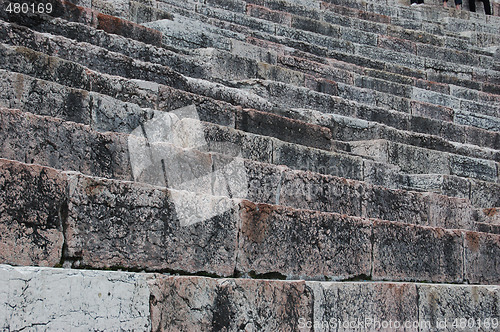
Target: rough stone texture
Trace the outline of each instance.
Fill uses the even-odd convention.
[[[67,251],[65,259],[76,261],[76,266],[88,266],[96,268],[113,267],[123,267],[137,269],[158,270],[165,269],[192,272],[206,272],[226,276],[234,273],[237,245],[237,209],[233,201],[220,197],[219,198],[157,188],[145,185],[91,178],[75,174],[71,176],[70,187],[70,196],[66,236]]]
[[[273,162],[277,164],[285,165],[293,169],[316,172],[317,173],[331,175],[359,180],[363,180],[363,161],[361,158],[332,152],[327,152],[323,150],[305,147],[300,145],[296,145],[280,141],[273,141]]]
[[[485,286],[447,285],[418,284],[417,286],[419,301],[418,316],[421,321],[429,323],[431,328],[421,327],[427,331],[440,331],[444,330],[449,331],[492,331],[498,329],[498,319],[500,316],[500,288],[493,286]]]
[[[428,216],[428,221],[427,225],[430,226],[448,228],[473,229],[474,225],[474,209],[471,205],[468,200],[429,193],[422,198],[426,201]]]
[[[419,194],[411,192],[407,192],[400,190],[388,190],[382,187],[375,186],[366,188],[363,198],[363,209],[365,216],[385,220],[396,220],[407,223],[427,225],[428,216],[424,200],[420,199]]]
[[[273,272],[289,277],[310,279],[327,277],[337,279],[344,279],[361,275],[369,275],[371,262],[371,225],[369,221],[358,218],[351,218],[336,214],[322,213],[304,210],[294,210],[281,207],[262,204],[257,205],[244,200],[241,204],[241,219],[240,251],[237,268],[240,271],[248,272],[252,271],[258,275]]]
[[[418,304],[417,291],[414,284],[404,283],[342,282],[306,282],[307,286],[311,288],[314,295],[314,319],[312,323],[316,325],[318,331],[417,331],[419,329],[404,327],[404,323],[418,321]],[[384,321],[393,324],[382,327]],[[307,326],[307,322],[301,325]]]
[[[58,269],[27,267],[13,267],[6,265],[0,265],[0,329],[10,331],[28,330],[32,331],[45,330],[65,330],[72,329],[81,331],[86,330],[102,331],[107,330],[147,330],[151,328],[149,305],[149,297],[150,293],[145,275],[134,273]]]
[[[410,280],[434,282],[463,282],[463,255],[462,234],[458,231],[427,227],[416,226],[390,222],[375,221],[373,225],[373,278],[377,280]]]
[[[464,232],[465,242],[464,241],[465,250],[465,278],[469,283],[492,284],[500,284],[500,235],[470,232]]]
[[[294,208],[314,210],[328,212],[335,212],[351,216],[361,216],[362,196],[363,187],[361,183],[340,178],[328,176],[324,176],[309,172],[285,171],[282,178],[278,204],[286,206],[293,206]]]
[[[20,265],[54,266],[60,263],[62,255],[63,243],[63,226],[67,213],[67,181],[66,176],[54,170],[34,165],[27,165],[0,159],[0,263]]]
[[[312,319],[312,303],[313,299],[304,281],[290,282],[271,280],[225,279],[211,279],[199,277],[159,277],[152,286],[151,309],[152,331],[281,331],[299,331],[297,320],[302,317]]]
[[[97,176],[130,180],[131,176],[129,162],[127,153],[125,136],[114,133],[99,134],[93,131],[87,126],[80,125],[51,118],[42,118],[15,110],[0,109],[0,119],[3,129],[1,133],[3,137],[2,157],[17,160],[23,162],[36,163],[64,170],[73,170]]]

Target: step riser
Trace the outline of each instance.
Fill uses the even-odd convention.
[[[29,192],[38,191],[39,196],[33,202],[15,201],[16,210],[8,210],[4,222],[10,236],[2,239],[2,246],[12,249],[2,253],[2,261],[11,264],[22,264],[54,266],[61,261],[73,262],[74,266],[101,268],[114,266],[135,269],[160,270],[164,269],[214,273],[223,276],[230,276],[236,271],[260,274],[277,273],[293,278],[328,278],[344,279],[364,275],[379,280],[411,280],[449,282],[499,283],[497,267],[492,262],[500,250],[500,236],[491,234],[448,230],[372,220],[266,205],[173,191],[138,184],[91,178],[72,173],[63,173],[3,160],[1,169],[5,179],[2,192],[9,197],[26,197]],[[17,217],[19,210],[40,216],[33,224]],[[41,226],[45,234],[52,234],[41,238],[28,235]],[[26,238],[21,251],[15,238]],[[50,199],[54,195],[59,196],[58,203]],[[20,188],[19,175],[25,178]],[[62,256],[56,256],[63,250],[63,241],[65,250]],[[46,186],[47,180],[56,185]],[[192,219],[191,213],[196,213],[198,217]],[[417,248],[418,256],[412,256]]]
[[[10,286],[1,288],[9,291],[3,295],[6,317],[0,317],[0,327],[9,330],[21,329],[27,326],[43,325],[50,329],[63,329],[70,325],[99,330],[115,329],[165,331],[179,330],[186,331],[212,331],[222,327],[232,330],[257,327],[262,330],[310,331],[320,329],[335,329],[338,324],[361,321],[361,331],[367,331],[379,324],[403,324],[408,321],[412,327],[405,331],[418,331],[418,326],[413,328],[412,322],[422,323],[423,328],[435,327],[446,319],[450,323],[462,317],[469,317],[481,322],[493,319],[487,314],[495,314],[499,303],[499,289],[494,286],[469,286],[403,283],[337,282],[291,281],[236,279],[215,279],[193,276],[164,276],[155,274],[20,267],[1,265],[0,270],[0,283]],[[21,306],[31,308],[23,314],[12,309]],[[36,304],[40,299],[44,299],[44,310]],[[47,297],[56,295],[57,301],[48,302]],[[448,305],[436,307],[434,303],[448,303]],[[52,318],[50,323],[46,323],[48,317]],[[62,307],[61,303],[72,304]]]

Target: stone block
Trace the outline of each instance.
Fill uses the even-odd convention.
[[[370,160],[364,160],[363,167],[363,180],[371,184],[385,187],[393,189],[398,188],[401,186],[402,181],[405,182],[405,177],[400,174],[400,167],[384,163],[375,162]]]
[[[0,158],[0,263],[18,265],[55,266],[61,262],[64,238],[63,233],[63,226],[67,213],[67,178],[55,170],[34,165],[28,165],[6,160]]]
[[[201,93],[190,93],[163,85],[159,87],[158,96],[158,109],[165,111],[171,111],[192,105],[196,106],[196,112],[199,120],[218,124],[231,127],[235,127],[235,113],[237,112],[237,108],[223,101],[217,100],[203,96]]]
[[[165,189],[137,183],[123,182],[92,178],[74,174],[70,181],[70,195],[66,233],[67,250],[65,259],[74,262],[74,266],[98,268],[117,267],[132,269],[163,270],[181,270],[187,272],[204,272],[225,276],[233,275],[237,246],[237,208],[234,201],[221,197],[215,197]]]
[[[366,188],[363,197],[363,216],[371,218],[394,221],[398,221],[411,224],[424,225],[428,225],[428,217],[426,205],[421,196],[417,193],[400,190],[393,190],[378,186],[371,186]]]
[[[309,172],[301,172],[286,170],[282,176],[279,195],[279,202],[275,203],[300,209],[307,209],[328,212],[335,212],[346,215],[353,216],[361,216],[362,197],[363,187],[359,182],[336,177],[320,175]]]
[[[474,225],[474,208],[467,199],[451,197],[430,193],[424,193],[422,199],[424,200],[427,207],[428,215],[428,221],[427,225],[437,227],[441,227],[449,229],[473,229]]]
[[[6,265],[0,265],[0,330],[65,330],[69,329],[78,330],[147,330],[151,329],[149,305],[150,292],[145,275],[136,273],[41,268],[31,267],[13,267]]]
[[[331,149],[331,133],[329,129],[321,126],[306,123],[264,112],[249,109],[245,109],[237,114],[236,125],[236,129],[261,135],[274,137],[287,142],[294,143],[327,150]]]
[[[454,283],[463,281],[463,252],[462,237],[460,231],[449,230],[383,221],[375,221],[373,227],[373,270],[372,275],[375,280],[404,280]]]
[[[451,108],[418,101],[412,101],[410,104],[411,114],[416,116],[432,118],[433,119],[445,121],[453,121],[454,114],[454,110]]]
[[[418,318],[427,325],[420,327],[428,331],[461,331],[465,330],[470,331],[491,331],[497,329],[498,325],[500,298],[500,289],[494,286],[480,287],[482,286],[460,285],[433,285],[417,284],[418,296],[419,301],[418,306]]]
[[[40,115],[44,115],[61,118],[66,120],[91,125],[90,102],[89,93],[84,90],[68,88],[68,87],[47,81],[35,79],[29,76],[4,70],[0,70],[0,100],[1,106],[8,108],[14,108]]]
[[[400,167],[401,171],[412,174],[416,173],[419,174],[428,174],[432,173],[439,174],[450,174],[449,165],[449,158],[448,154],[442,152],[429,149],[425,149],[409,145],[393,143],[388,143],[388,162]]]
[[[417,290],[414,284],[406,283],[340,282],[306,282],[307,286],[311,288],[314,298],[314,319],[311,323],[320,331],[419,331],[410,324],[418,320],[418,297]],[[303,319],[301,326],[307,327],[309,322]],[[410,323],[409,327],[405,326],[406,322]]]
[[[214,279],[199,277],[158,277],[151,285],[151,318],[153,331],[234,331],[238,330],[253,331],[265,330],[274,331],[299,331],[298,322],[299,318],[312,319],[312,304],[313,298],[304,281],[253,280],[245,279]]]
[[[107,133],[103,134],[92,131],[89,127],[69,122],[64,122],[58,119],[41,117],[15,110],[1,109],[0,114],[0,121],[3,129],[0,134],[4,143],[0,149],[2,157],[23,162],[35,163],[63,170],[76,170],[85,174],[125,180],[131,180],[132,176],[126,140],[125,136],[114,133]]]
[[[336,176],[351,179],[362,180],[363,172],[363,160],[359,157],[316,149],[274,140],[273,143],[273,163],[280,165],[285,165],[293,169],[316,172],[317,173]]]
[[[493,161],[468,157],[459,155],[450,155],[450,172],[451,174],[463,177],[470,177],[481,180],[491,182],[496,182],[498,178],[497,175],[496,163]]]
[[[409,183],[408,184],[409,187],[424,191],[440,193],[440,194],[453,197],[464,198],[469,198],[471,185],[468,179],[462,178],[456,176],[433,174],[413,174],[408,176]]]
[[[322,213],[305,210],[295,210],[283,207],[260,204],[256,205],[244,200],[241,204],[241,221],[240,248],[237,267],[238,271],[246,273],[252,272],[257,275],[276,274],[285,276],[289,278],[322,279],[326,278],[341,279],[346,279],[357,276],[370,274],[371,262],[371,223],[363,219],[328,213]]]
[[[232,129],[227,127],[219,126],[209,123],[202,123],[207,145],[209,151],[235,157],[239,156],[243,158],[265,163],[272,163],[273,146],[271,138]]]
[[[213,195],[218,196],[224,196],[238,198],[244,198],[256,202],[275,204],[279,194],[281,170],[274,165],[257,163],[252,161],[235,158],[222,155],[213,154],[212,158],[214,162],[214,171],[212,175],[212,181]]]
[[[469,283],[478,284],[500,284],[500,265],[498,262],[500,255],[500,235],[483,233],[469,232],[464,232],[465,240],[464,244],[465,248],[464,254],[465,256],[465,278]]]

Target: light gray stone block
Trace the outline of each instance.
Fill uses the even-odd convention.
[[[0,265],[0,329],[11,331],[28,330],[32,331],[47,330],[59,331],[71,329],[75,331],[104,330],[112,331],[125,330],[147,330],[151,328],[149,305],[150,291],[144,275],[133,273],[102,271],[93,271],[26,267],[13,267],[6,265]]]

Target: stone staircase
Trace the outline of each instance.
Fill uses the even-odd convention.
[[[498,331],[500,315],[500,17],[468,12],[442,8],[440,2],[414,7],[400,1],[314,0],[116,0],[38,1],[48,13],[0,13],[0,265],[0,331],[30,330],[281,331]],[[2,0],[3,10],[11,2]]]

